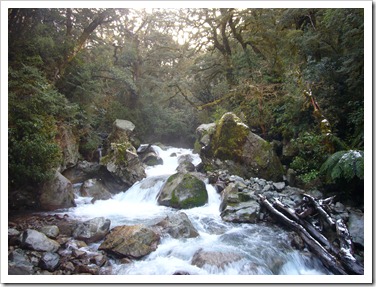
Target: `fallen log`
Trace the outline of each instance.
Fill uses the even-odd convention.
[[[297,215],[293,209],[286,206],[281,202],[277,199],[276,198],[273,204],[274,207],[302,226],[306,229],[309,234],[319,242],[328,252],[333,252],[331,253],[337,254],[339,253],[339,249],[328,241],[328,239],[323,235],[312,225],[308,222],[302,219]]]
[[[335,222],[330,216],[316,200],[311,196],[307,194],[303,194],[304,197],[308,198],[309,202],[312,204],[319,214],[327,223],[333,231],[335,230],[336,226]]]
[[[290,219],[282,213],[275,208],[273,206],[265,197],[259,194],[260,204],[265,207],[268,211],[282,223],[300,235],[312,253],[313,253],[319,258],[326,268],[336,275],[346,275],[348,274],[334,256],[329,253],[317,240],[310,235],[304,227],[293,220]]]

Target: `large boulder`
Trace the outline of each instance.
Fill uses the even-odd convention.
[[[260,177],[268,180],[279,181],[283,180],[283,167],[271,144],[264,140],[260,137],[250,131],[249,127],[241,121],[239,117],[232,113],[225,113],[216,126],[212,125],[204,129],[201,125],[196,132],[201,137],[199,141],[202,146],[201,153],[204,163],[212,165],[214,159],[219,159],[221,164],[228,162],[228,166],[219,166],[223,169],[229,169],[231,173],[239,175],[243,177]],[[205,130],[209,131],[203,134],[208,136],[204,139],[202,134]]]
[[[69,168],[63,172],[63,175],[70,180],[73,184],[80,183],[93,178],[100,181],[107,190],[112,194],[116,194],[129,188],[130,186],[129,184],[125,183],[118,177],[114,174],[108,171],[106,167],[98,163],[85,161],[80,161],[73,167]]]
[[[93,197],[93,200],[105,200],[109,199],[113,196],[112,195],[102,183],[100,180],[94,179],[89,179],[84,182],[80,188],[80,195],[84,197]]]
[[[111,221],[108,219],[103,218],[105,217],[97,217],[87,221],[78,223],[74,231],[73,232],[73,237],[76,239],[85,241],[87,243],[91,243],[99,241],[103,239],[108,234],[110,227]]]
[[[186,214],[182,212],[179,212],[172,215],[173,216],[168,216],[157,224],[158,227],[162,227],[162,230],[170,235],[174,238],[190,238],[199,236],[198,232],[194,227]]]
[[[132,226],[118,226],[112,229],[110,233],[106,237],[103,243],[99,246],[98,250],[103,250],[117,257],[123,258],[125,257],[133,259],[137,259],[142,257],[156,250],[158,244],[160,240],[160,238],[158,234],[150,228],[143,225],[136,225]]]
[[[179,209],[186,209],[205,205],[208,200],[208,196],[205,184],[204,182],[195,176],[189,173],[177,173],[170,176],[161,190],[158,196],[158,204]]]
[[[28,249],[45,252],[55,252],[59,249],[60,245],[58,242],[49,238],[44,234],[35,230],[31,229],[27,229],[21,234],[20,241],[22,247]]]
[[[56,172],[53,179],[45,183],[41,189],[40,198],[39,196],[40,205],[41,209],[49,211],[64,208],[68,208],[76,206],[74,200],[74,195],[72,183],[60,173]]]
[[[140,161],[135,148],[130,142],[124,142],[120,143],[111,143],[111,148],[107,155],[102,158],[100,163],[106,167],[109,172],[115,176],[120,178],[122,182],[130,186],[146,177],[145,169],[143,165]]]

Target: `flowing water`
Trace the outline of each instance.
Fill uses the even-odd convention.
[[[297,275],[302,274],[330,274],[314,256],[307,251],[303,252],[292,249],[289,243],[288,232],[278,227],[262,223],[258,224],[239,224],[227,223],[221,220],[219,209],[220,197],[212,186],[206,183],[209,201],[205,206],[184,210],[199,234],[198,238],[180,239],[175,239],[169,236],[162,237],[158,249],[140,260],[136,260],[131,263],[122,264],[117,260],[113,260],[113,274],[130,275],[169,275],[179,271],[202,275],[215,274],[227,275],[260,274],[268,275],[277,274]],[[191,155],[193,159],[193,164],[197,165],[201,160],[198,155],[192,154],[192,150],[177,148],[170,148],[163,150],[157,146],[153,146],[163,160],[163,164],[146,168],[147,177],[134,185],[125,192],[120,193],[107,200],[97,200],[94,204],[90,204],[90,198],[76,197],[77,207],[67,210],[70,216],[84,220],[102,216],[111,220],[111,228],[120,225],[131,225],[138,224],[153,225],[170,214],[177,212],[177,210],[158,205],[156,197],[168,176],[176,172],[179,155]],[[219,252],[240,255],[242,259],[220,266],[206,265],[199,267],[191,264],[193,256],[200,248],[207,252]],[[99,243],[89,246],[94,249],[98,247]]]

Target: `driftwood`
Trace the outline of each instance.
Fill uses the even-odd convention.
[[[311,252],[315,254],[320,259],[324,266],[334,274],[344,275],[351,274],[364,274],[364,269],[356,260],[353,255],[352,241],[345,224],[342,219],[335,222],[317,201],[312,197],[308,195],[305,200],[310,205],[305,207],[311,209],[313,205],[314,211],[308,212],[311,214],[318,213],[332,229],[333,227],[332,223],[334,223],[334,228],[337,232],[341,247],[340,249],[330,243],[324,235],[307,221],[308,213],[303,211],[297,212],[293,209],[283,204],[277,199],[274,200],[273,204],[267,200],[264,196],[259,195],[260,205],[266,208],[271,215],[280,222],[292,230],[299,234]],[[303,213],[306,216],[298,216]]]
[[[323,218],[332,229],[333,230],[335,230],[336,225],[335,222],[323,208],[313,197],[307,194],[303,194],[315,208],[319,214],[321,218]]]
[[[274,207],[302,226],[309,232],[311,236],[317,240],[327,251],[337,254],[339,253],[339,249],[330,243],[325,236],[320,233],[317,229],[308,222],[304,220],[297,216],[294,210],[284,205],[278,200],[276,199],[273,205]]]

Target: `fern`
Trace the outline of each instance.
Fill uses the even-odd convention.
[[[357,177],[363,181],[364,175],[364,152],[356,150],[349,150],[347,151],[340,151],[333,154],[327,159],[321,167],[320,172],[325,175],[328,182],[336,182],[340,180],[344,180],[349,181],[354,178]]]

